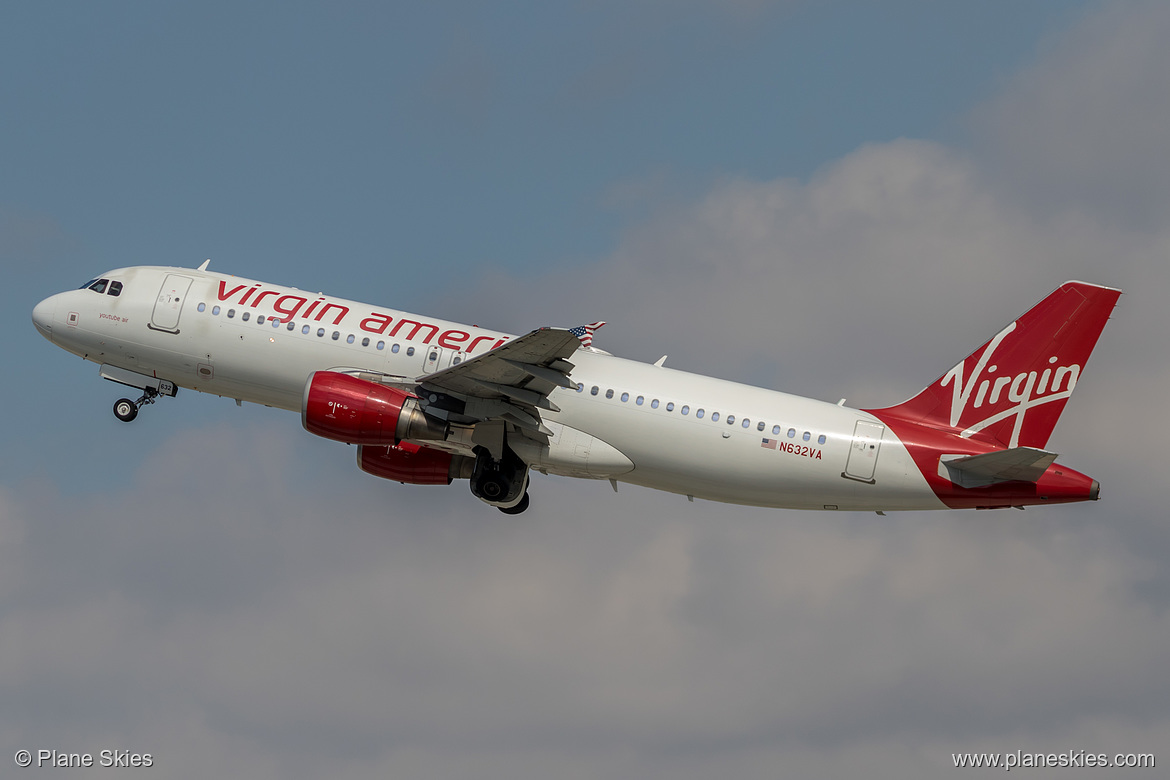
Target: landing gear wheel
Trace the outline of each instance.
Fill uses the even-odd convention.
[[[123,398],[116,401],[113,407],[113,412],[118,419],[124,422],[131,422],[138,416],[138,406],[130,399]]]
[[[511,515],[516,515],[522,513],[528,509],[530,502],[529,495],[526,491],[522,498],[515,506],[507,508],[502,507],[498,507],[501,512]]]
[[[509,484],[505,478],[497,472],[490,472],[484,474],[479,484],[479,489],[483,497],[491,501],[502,499],[506,496],[509,488]]]

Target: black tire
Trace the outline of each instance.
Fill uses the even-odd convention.
[[[501,512],[511,515],[517,515],[522,513],[528,509],[530,502],[529,495],[526,491],[522,498],[515,506],[508,508],[498,507]]]
[[[133,421],[138,416],[138,408],[136,404],[129,399],[124,398],[116,401],[113,407],[113,411],[115,415],[120,421],[127,422]]]

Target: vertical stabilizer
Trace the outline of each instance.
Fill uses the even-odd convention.
[[[916,396],[896,406],[874,411],[884,419],[888,417],[955,432],[963,437],[1002,447],[1044,448],[1119,297],[1121,290],[1074,281],[1062,285]]]

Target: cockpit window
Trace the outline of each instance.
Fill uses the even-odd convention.
[[[79,287],[78,289],[87,289],[97,281],[97,279],[91,279]]]
[[[111,281],[108,289],[107,294],[115,297],[119,296],[123,288],[123,284],[119,281]]]
[[[99,279],[88,286],[90,289],[100,294],[105,292],[109,279]]]

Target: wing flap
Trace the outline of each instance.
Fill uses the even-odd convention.
[[[556,388],[572,388],[576,386],[568,377],[575,366],[566,359],[580,349],[581,343],[576,335],[564,329],[542,328],[506,343],[486,353],[420,379],[421,398],[437,393],[456,400],[453,415],[448,411],[441,414],[468,424],[492,420],[506,421],[526,435],[544,442],[551,433],[541,420],[540,410],[560,411],[547,397]]]

